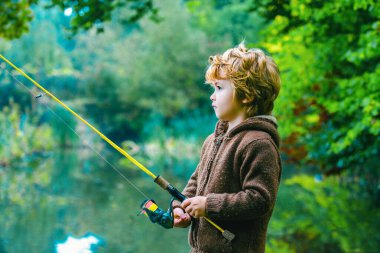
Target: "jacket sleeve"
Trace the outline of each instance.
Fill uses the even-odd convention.
[[[240,181],[242,186],[242,190],[236,193],[211,193],[206,195],[207,199],[206,204],[206,216],[213,218],[224,220],[245,220],[254,219],[263,215],[273,209],[280,181],[281,169],[281,162],[277,150],[272,142],[266,138],[254,141],[247,145],[242,154],[242,164],[240,168]]]
[[[212,134],[207,137],[202,146],[200,157],[200,161],[197,166],[194,172],[190,178],[182,193],[188,198],[194,197],[196,193],[198,182],[198,174],[199,168],[201,165],[204,154],[209,142],[213,135],[214,134]]]
[[[188,198],[194,197],[196,192],[197,186],[198,171],[199,163],[196,169],[191,176],[187,184],[182,192],[182,194],[186,196]],[[177,200],[174,200],[172,204],[172,206],[176,205],[180,205],[181,202]]]
[[[197,185],[198,174],[199,162],[198,165],[196,169],[191,176],[187,184],[182,192],[182,194],[186,196],[188,198],[194,197],[196,193]]]

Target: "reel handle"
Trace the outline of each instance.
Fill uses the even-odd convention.
[[[167,191],[171,194],[173,198],[181,202],[188,198],[185,196],[180,192],[165,179],[159,175],[154,179],[154,182],[160,186],[162,188]],[[222,233],[223,237],[227,239],[228,241],[232,241],[234,239],[235,235],[229,231],[222,228],[215,223],[213,221],[206,217],[204,217],[208,222]],[[171,208],[171,203],[170,206]]]

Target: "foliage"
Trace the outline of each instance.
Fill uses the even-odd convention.
[[[53,149],[55,145],[52,136],[52,130],[47,124],[37,127],[35,126],[35,122],[31,122],[30,118],[25,113],[21,115],[19,106],[11,101],[10,107],[4,107],[0,113],[1,130],[0,143],[1,141],[0,150],[0,166],[7,167],[23,162],[33,163],[34,159]]]
[[[54,118],[49,120],[50,124],[37,125],[38,120],[30,120],[29,113],[21,114],[18,105],[11,101],[9,107],[4,107],[0,115],[1,128],[0,165],[0,211],[4,214],[0,220],[2,227],[0,234],[0,249],[6,252],[22,252],[28,245],[28,252],[53,252],[53,242],[62,240],[69,234],[79,236],[91,231],[108,239],[105,248],[106,252],[146,252],[153,244],[158,251],[165,250],[172,239],[183,240],[182,244],[171,245],[176,252],[185,252],[186,244],[186,231],[171,231],[162,236],[161,227],[153,226],[145,216],[136,217],[140,203],[146,197],[135,193],[134,187],[123,180],[107,163],[95,156],[93,152],[86,147],[78,146],[74,149],[68,149],[64,146],[58,146],[53,134],[63,126],[56,124]],[[133,180],[134,185],[147,194],[151,191],[152,182],[140,176]],[[154,194],[156,202],[166,208],[167,200],[161,192]],[[145,238],[143,246],[139,240],[135,240],[137,234],[145,234],[149,232],[152,236]],[[101,153],[111,164],[115,164],[115,157],[106,152]],[[121,171],[128,179],[134,176],[132,171]],[[88,144],[94,142],[91,135],[84,138]],[[65,144],[72,137],[65,136]],[[155,242],[160,234],[160,244]],[[99,149],[98,145],[92,145],[95,150]],[[27,230],[31,233],[20,233]],[[40,117],[47,117],[43,113]]]
[[[365,181],[364,189],[376,195],[380,176],[377,163],[379,157],[380,111],[379,65],[380,53],[376,48],[380,41],[380,5],[371,1],[283,1],[278,4],[268,1],[254,4],[252,9],[259,9],[261,14],[269,19],[273,18],[264,31],[265,38],[261,43],[273,56],[281,68],[283,87],[276,106],[276,113],[280,119],[280,128],[289,157],[295,156],[297,160],[301,160],[328,174],[340,173],[344,170],[349,170],[352,178],[358,178]],[[306,148],[305,152],[299,152],[298,146]]]
[[[20,1],[5,0],[0,2],[0,28],[1,26],[0,33],[0,37],[7,38],[11,39],[20,37],[24,33],[28,32],[28,24],[33,18],[32,12],[29,5],[37,4],[38,0]]]
[[[185,183],[183,179],[189,178],[195,169],[200,158],[200,150],[204,140],[214,129],[216,123],[214,118],[207,115],[202,115],[201,111],[197,111],[187,114],[187,118],[178,118],[170,120],[168,123],[164,123],[164,118],[157,114],[151,116],[142,130],[144,138],[142,144],[138,144],[130,141],[123,142],[123,148],[153,171],[156,174],[172,176],[173,180],[177,180],[184,186]],[[124,157],[119,164],[128,169],[140,170]]]
[[[125,135],[127,139],[139,139],[144,138],[141,131],[151,115],[160,114],[166,122],[195,109],[200,108],[205,111],[212,112],[204,83],[204,70],[207,64],[207,46],[199,47],[198,44],[208,44],[205,35],[188,24],[189,17],[185,9],[178,4],[172,4],[168,1],[162,1],[159,6],[162,10],[163,21],[158,24],[142,21],[140,28],[132,32],[116,24],[100,36],[93,33],[78,37],[77,47],[73,52],[75,68],[84,73],[81,79],[81,84],[85,89],[85,96],[88,101],[86,106],[93,117],[104,124],[104,129],[113,136]],[[175,12],[179,15],[171,15]],[[99,111],[105,112],[99,115]],[[92,53],[88,54],[89,49]]]
[[[348,187],[341,183],[343,178],[331,177],[321,179],[317,176],[312,176],[305,174],[300,174],[284,181],[279,192],[278,200],[273,217],[270,224],[270,230],[268,236],[268,252],[324,252],[328,253],[345,252],[376,252],[379,247],[380,238],[376,228],[379,226],[380,211],[372,203],[371,198],[363,198],[357,194],[358,186],[354,186]]]
[[[136,0],[114,0],[110,1],[92,0],[85,1],[65,0],[51,0],[47,1],[41,0],[21,0],[17,1],[9,0],[5,0],[0,2],[0,13],[3,13],[0,17],[0,37],[11,39],[19,38],[23,34],[28,32],[29,28],[28,24],[33,20],[33,14],[31,6],[39,4],[47,8],[59,7],[63,11],[70,10],[71,21],[69,30],[75,35],[80,29],[87,30],[95,26],[98,32],[102,32],[104,23],[111,20],[112,13],[116,8],[126,7],[128,11],[128,15],[124,15],[123,23],[136,23],[145,16],[149,15],[150,19],[155,21],[159,21],[158,10],[154,5],[152,0],[146,0],[142,1]]]
[[[13,4],[6,14],[19,13],[23,20],[30,20],[33,10],[34,18],[27,34],[24,26],[30,22],[19,23],[19,31],[7,26],[0,17],[1,36],[9,38],[25,35],[14,41],[0,41],[0,51],[127,151],[156,174],[161,174],[181,190],[197,164],[202,141],[214,130],[216,119],[210,106],[210,91],[203,83],[209,55],[221,52],[245,39],[249,47],[261,47],[272,55],[280,67],[283,85],[273,113],[278,119],[282,138],[283,178],[275,210],[268,231],[267,252],[373,252],[379,248],[379,173],[378,169],[379,123],[379,10],[378,3],[367,1],[239,1],[235,0],[191,1],[156,1],[162,21],[157,24],[144,19],[133,25],[127,22],[131,10],[128,4],[99,13],[108,20],[102,25],[93,19],[95,27],[68,40],[64,29],[74,17],[65,16],[59,8],[44,9],[42,1],[30,8],[34,1],[1,1],[0,9]],[[0,252],[24,252],[26,244],[30,252],[53,252],[53,241],[64,239],[70,233],[79,236],[90,231],[105,238],[105,252],[147,252],[154,246],[157,251],[188,252],[186,230],[165,231],[149,223],[144,216],[136,217],[139,205],[145,197],[137,193],[135,187],[127,183],[105,162],[84,145],[84,140],[118,169],[139,189],[152,198],[163,208],[167,207],[168,197],[132,164],[117,153],[53,101],[35,99],[22,89],[20,83],[32,87],[31,83],[1,63],[0,82],[0,209],[1,213]],[[50,111],[49,107],[77,132],[82,142]],[[82,5],[93,1],[53,1]],[[88,24],[78,21],[77,25],[87,30]],[[74,7],[74,13],[80,13],[82,7]],[[38,89],[30,88],[33,94],[39,94]],[[117,1],[100,1],[106,5]],[[100,35],[96,28],[105,29]]]
[[[221,1],[215,0],[209,1],[192,0],[186,1],[186,5],[192,14],[192,23],[206,33],[211,43],[215,46],[214,50],[223,51],[228,47],[234,46],[245,40],[250,43],[256,43],[261,40],[259,32],[264,26],[264,19],[255,12],[249,12],[249,1],[231,0],[233,1]]]

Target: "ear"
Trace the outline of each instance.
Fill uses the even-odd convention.
[[[242,101],[243,105],[244,104],[252,103],[254,99],[252,98],[244,98]]]

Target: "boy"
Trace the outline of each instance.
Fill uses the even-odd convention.
[[[214,132],[206,138],[202,148],[200,161],[182,193],[188,198],[181,203],[177,201],[173,202],[174,227],[185,227],[192,225],[189,234],[189,243],[191,247],[191,253],[206,253],[222,252],[245,253],[264,253],[267,228],[274,206],[281,176],[281,162],[278,149],[280,140],[278,135],[276,119],[270,115],[280,89],[280,82],[279,71],[274,61],[258,49],[247,50],[242,42],[238,47],[229,49],[221,55],[211,56],[209,60],[211,64],[206,72],[206,82],[214,86],[214,91],[210,98],[218,120]],[[224,238],[221,233],[205,220],[204,216],[209,218],[221,227],[235,234],[235,238],[231,242]]]

